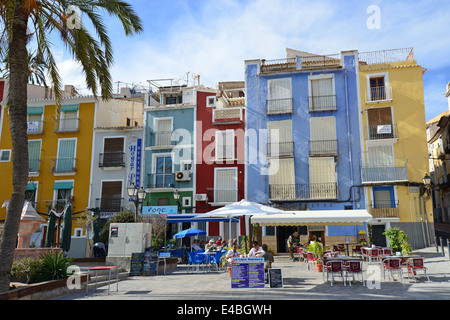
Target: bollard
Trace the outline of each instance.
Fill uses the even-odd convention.
[[[450,258],[450,245],[448,237],[447,240],[447,247],[449,251],[449,260]]]
[[[439,250],[437,238],[436,236],[435,238],[435,241],[436,251],[438,254]]]
[[[445,257],[444,245],[442,237],[440,237],[440,241],[442,252],[442,256]]]

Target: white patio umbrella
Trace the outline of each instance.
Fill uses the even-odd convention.
[[[285,211],[257,203],[244,200],[234,203],[226,205],[223,207],[216,209],[204,214],[199,214],[198,218],[215,217],[223,217],[231,219],[232,217],[241,216],[269,215],[286,213]],[[231,228],[229,228],[229,236],[231,240]],[[195,220],[195,218],[192,219]]]

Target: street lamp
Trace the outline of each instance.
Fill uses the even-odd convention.
[[[431,185],[431,177],[427,174],[426,174],[423,179],[424,184],[427,186]]]
[[[146,193],[142,186],[139,190],[133,182],[132,185],[127,188],[127,191],[128,195],[134,203],[135,205],[135,222],[137,222],[137,217],[139,204],[142,204],[145,199],[146,195]]]

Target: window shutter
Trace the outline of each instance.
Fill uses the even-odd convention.
[[[29,168],[30,172],[39,172],[40,165],[40,161],[41,141],[39,140],[29,140],[28,143],[29,163]]]
[[[236,189],[237,181],[236,171],[233,167],[233,169],[226,169],[216,170],[216,180],[215,193],[215,197],[214,202],[237,202],[237,187]]]
[[[57,172],[69,172],[73,170],[75,154],[75,148],[76,140],[60,140],[59,143],[59,150],[57,162]]]

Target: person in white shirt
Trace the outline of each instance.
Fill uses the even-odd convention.
[[[195,251],[201,250],[200,246],[197,244],[197,241],[199,240],[195,239],[194,240],[192,244],[192,249]]]
[[[237,250],[237,245],[238,244],[234,243],[232,244],[232,248],[228,251],[226,255],[226,260],[227,258],[228,263],[231,263],[232,258],[235,257],[239,257],[239,252]]]
[[[248,255],[250,257],[256,257],[256,255],[257,253],[262,251],[262,248],[259,246],[257,241],[253,241],[253,246]]]

